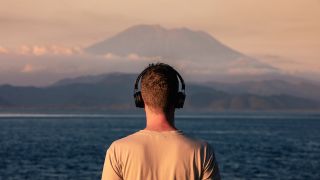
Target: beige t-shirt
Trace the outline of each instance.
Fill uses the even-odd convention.
[[[160,132],[147,130],[141,130],[128,136],[113,142],[107,151],[102,174],[102,180],[186,180],[213,180],[220,179],[218,164],[217,164],[213,150],[208,143],[186,136],[181,130],[169,131],[164,131]]]

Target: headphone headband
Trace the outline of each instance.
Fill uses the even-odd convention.
[[[138,91],[138,85],[141,78],[146,72],[150,68],[155,66],[157,66],[153,64],[149,64],[149,67],[142,71],[138,76],[135,82],[134,89],[134,98],[136,107],[143,108],[144,108],[144,102],[141,93],[141,91]],[[172,69],[170,70],[173,70],[180,81],[181,85],[181,91],[178,91],[177,96],[177,98],[175,104],[175,108],[183,108],[184,103],[186,95],[185,94],[185,84],[183,79],[179,73],[174,69],[170,66],[168,67]]]
[[[146,72],[146,71],[150,69],[150,68],[156,66],[153,64],[149,64],[149,66],[140,73],[137,78],[135,82],[134,88],[134,92],[135,94],[138,90],[138,85],[141,78]],[[180,81],[181,85],[181,89],[184,94],[185,92],[185,85],[184,81],[182,77],[176,70],[171,67],[170,67],[175,73]]]

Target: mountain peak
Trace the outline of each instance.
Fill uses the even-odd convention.
[[[148,30],[160,30],[165,31],[166,29],[160,25],[158,24],[153,24],[149,25],[145,24],[140,24],[132,26],[125,30],[126,31],[135,30],[139,30],[143,29]]]
[[[214,38],[209,33],[202,31],[195,31],[185,27],[168,29],[158,25],[148,25],[142,24],[130,27],[110,38],[92,45],[85,49],[88,52],[97,55],[113,54],[125,58],[131,54],[135,54],[142,57],[151,59],[155,57],[161,57],[170,61],[170,62],[175,61],[184,61],[184,64],[188,64],[190,69],[194,70],[195,67],[193,63],[197,63],[196,66],[212,72],[223,74],[227,72],[242,74],[259,73],[277,72],[277,69],[267,64],[262,63],[237,51],[230,48]]]
[[[110,53],[125,56],[133,53],[142,56],[152,57],[159,56],[167,58],[176,58],[183,59],[196,58],[198,59],[204,57],[212,58],[213,57],[222,59],[233,59],[236,57],[241,56],[241,54],[224,45],[207,33],[202,31],[194,31],[185,27],[179,28],[167,29],[159,25],[152,25],[140,24],[128,28],[112,37],[92,45],[85,49],[90,53],[102,55]]]
[[[141,31],[141,32],[146,31],[148,31],[168,33],[176,32],[181,33],[202,33],[211,36],[203,31],[195,31],[190,29],[186,27],[170,28],[166,28],[158,24],[139,24],[130,27],[119,33],[118,35],[124,32]],[[211,38],[213,38],[212,36]]]

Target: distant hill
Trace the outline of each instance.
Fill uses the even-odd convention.
[[[68,78],[60,80],[53,84],[52,86],[59,86],[75,84],[98,84],[96,83],[105,84],[109,84],[111,85],[117,83],[129,83],[129,82],[133,83],[135,80],[137,75],[136,74],[122,73],[110,73],[108,74],[104,74],[92,76],[84,76],[73,78]]]
[[[133,74],[112,73],[103,75],[79,77],[72,79],[66,79],[59,81],[51,86],[42,88],[34,87],[19,87],[7,85],[0,86],[0,108],[5,109],[23,108],[60,109],[78,109],[76,108],[93,109],[120,110],[130,110],[135,109],[133,99],[133,91],[134,81],[137,75]],[[185,110],[209,111],[218,110],[318,110],[320,107],[318,102],[311,100],[288,95],[274,95],[266,96],[250,94],[237,94],[224,92],[204,85],[195,84],[191,83],[187,83],[186,91],[187,95]]]
[[[9,107],[10,105],[10,103],[1,98],[0,99],[0,107],[6,106]]]
[[[206,85],[215,89],[219,90],[233,94],[252,94],[265,96],[276,95],[286,94],[287,95],[305,98],[320,101],[320,84],[304,81],[290,82],[282,80],[266,80],[264,81],[250,81],[235,83],[229,83],[211,82],[207,82]]]

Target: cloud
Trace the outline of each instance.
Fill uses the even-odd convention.
[[[15,53],[23,55],[32,55],[36,56],[51,55],[68,55],[81,54],[82,52],[81,48],[77,47],[67,47],[55,45],[46,46],[36,45],[29,46],[27,45],[21,45],[15,52]]]
[[[25,45],[19,48],[16,52],[11,50],[6,54],[0,54],[1,63],[0,70],[0,84],[5,83],[42,86],[47,85],[64,78],[68,78],[86,75],[91,75],[115,72],[137,73],[142,71],[149,63],[162,62],[167,63],[176,68],[183,77],[188,81],[202,81],[213,80],[218,78],[222,80],[226,76],[235,78],[239,75],[245,75],[250,76],[261,75],[270,73],[279,72],[277,68],[270,66],[265,62],[261,63],[254,59],[237,59],[230,62],[216,63],[214,59],[204,61],[155,57],[147,57],[132,53],[126,56],[122,56],[111,53],[101,56],[84,53],[80,48],[66,47],[55,45],[45,46],[35,45],[31,46]]]
[[[9,52],[9,50],[7,48],[0,46],[0,54],[8,54]]]
[[[43,68],[41,68],[41,67],[30,64],[25,64],[21,70],[20,72],[23,73],[32,73],[43,70]]]
[[[70,55],[78,53],[81,53],[82,52],[80,48],[78,47],[74,47],[70,48],[58,46],[56,45],[54,45],[50,47],[49,50],[52,53],[58,55],[62,54],[65,55]]]
[[[270,73],[270,70],[266,69],[258,69],[250,67],[232,67],[228,69],[227,72],[230,75],[261,75],[265,74]]]
[[[275,67],[279,69],[284,73],[297,76],[297,73],[302,74],[307,74],[311,72],[316,74],[320,73],[320,66],[316,63],[312,63],[307,61],[307,58],[304,62],[298,61],[300,60],[295,60],[289,57],[276,55],[274,54],[255,54],[251,55],[253,56],[260,60],[261,62],[270,64]]]
[[[26,55],[30,54],[31,52],[31,48],[25,45],[22,45],[19,49],[17,53],[19,54]]]
[[[112,60],[119,59],[122,57],[113,53],[108,53],[103,56],[103,57],[108,60]]]
[[[138,54],[132,53],[128,55],[127,58],[131,60],[142,60],[142,56],[141,58]]]
[[[38,56],[42,55],[47,54],[47,48],[38,46],[34,46],[32,49],[32,53],[37,56]]]
[[[133,53],[131,53],[127,55],[126,58],[130,60],[137,61],[148,61],[152,60],[153,61],[158,59],[161,57],[157,56],[153,57],[141,56],[139,54]]]
[[[148,57],[146,56],[142,56],[138,54],[134,53],[130,53],[127,55],[126,56],[120,55],[113,53],[108,53],[102,56],[98,55],[92,55],[91,53],[91,56],[100,57],[102,57],[108,60],[121,60],[138,61],[142,61],[146,62],[151,61],[160,61],[163,59],[159,56],[152,56]]]

